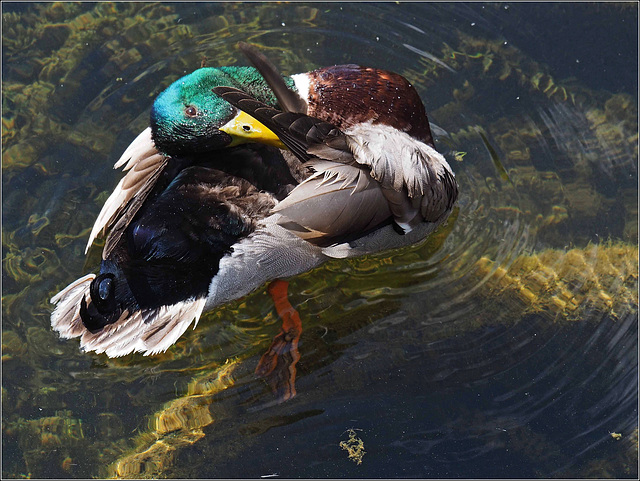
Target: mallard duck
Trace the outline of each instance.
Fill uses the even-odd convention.
[[[353,65],[334,66],[283,78],[261,54],[247,46],[243,48],[257,67],[202,68],[176,81],[157,97],[152,108],[150,126],[135,139],[115,165],[127,172],[103,207],[90,234],[87,251],[97,237],[107,232],[99,275],[89,274],[75,281],[53,297],[52,327],[64,338],[81,337],[81,348],[114,357],[140,351],[147,355],[165,351],[205,311],[252,292],[269,280],[293,276],[315,267],[330,258],[351,257],[412,244],[424,238],[449,216],[458,192],[454,176],[445,158],[435,150],[424,107],[415,89],[400,74]],[[226,86],[237,90],[217,90]]]

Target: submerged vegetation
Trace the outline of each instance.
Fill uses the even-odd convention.
[[[150,359],[136,356],[113,360],[79,353],[75,342],[60,342],[49,328],[50,296],[81,272],[93,269],[100,260],[94,247],[85,261],[84,246],[92,222],[119,175],[110,168],[126,144],[148,124],[148,110],[155,96],[177,78],[203,64],[228,65],[242,61],[233,46],[237,40],[259,42],[269,34],[268,54],[295,73],[316,68],[325,33],[310,26],[326,27],[332,5],[215,3],[209,15],[193,25],[178,4],[56,2],[35,4],[3,13],[3,112],[2,116],[3,190],[2,396],[3,406],[3,477],[161,477],[182,472],[176,462],[182,450],[195,446],[211,431],[228,444],[210,457],[212,464],[241,452],[233,417],[238,399],[223,392],[235,389],[245,402],[260,394],[246,394],[257,357],[267,345],[277,320],[261,291],[210,314],[168,352]],[[421,245],[398,253],[332,263],[298,279],[298,304],[309,346],[300,363],[302,374],[308,376],[339,358],[345,346],[332,351],[320,339],[343,339],[363,328],[381,329],[401,323],[400,310],[429,319],[458,301],[465,315],[414,336],[422,345],[471,333],[491,325],[511,325],[539,315],[549,322],[608,322],[616,330],[624,318],[638,315],[638,142],[637,101],[628,94],[591,91],[574,80],[559,81],[543,66],[504,42],[458,32],[442,44],[436,63],[423,55],[401,72],[434,104],[429,116],[443,131],[438,140],[440,150],[463,153],[453,166],[465,197],[446,225]],[[617,457],[593,461],[572,474],[599,477],[637,463],[637,429],[622,436]],[[445,288],[447,303],[433,301],[430,314],[404,306],[404,296]],[[532,459],[537,455],[531,439],[547,442],[529,427],[512,431],[510,444]],[[241,440],[247,446],[271,426],[254,412]],[[508,96],[517,97],[517,107],[500,110],[500,117],[487,118],[487,97],[500,106]],[[345,449],[360,464],[365,448],[352,430]],[[363,378],[338,380],[319,389],[321,393],[366,383]],[[270,33],[284,24],[298,26],[282,37]],[[398,368],[406,360],[394,351],[386,361]],[[340,293],[341,306],[327,289]]]

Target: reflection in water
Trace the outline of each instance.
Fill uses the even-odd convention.
[[[282,321],[282,326],[279,333],[275,336],[266,352],[262,356],[255,371],[256,375],[266,379],[279,402],[287,401],[296,395],[295,381],[297,372],[296,365],[300,358],[298,346],[302,330],[302,325],[299,314],[291,305],[287,297],[288,282],[280,280],[276,280],[269,285],[267,289],[274,302],[275,309]]]
[[[164,409],[153,417],[150,431],[140,435],[136,442],[145,448],[119,459],[114,468],[116,476],[127,478],[142,474],[146,476],[159,476],[174,463],[178,450],[196,442],[205,435],[201,429],[215,421],[208,407],[214,394],[233,385],[234,381],[232,376],[236,363],[228,363],[202,376],[193,379],[189,385],[187,395],[167,404]]]
[[[637,442],[637,87],[615,88],[616,94],[586,88],[591,79],[564,79],[544,65],[556,52],[522,53],[524,39],[545,36],[542,7],[499,4],[340,5],[328,4],[52,4],[28,5],[3,12],[3,476],[84,477],[96,476],[255,477],[276,473],[283,477],[394,477],[637,477]],[[297,397],[277,404],[270,385],[252,373],[281,324],[264,289],[213,312],[166,353],[149,359],[137,355],[115,360],[78,352],[76,343],[59,341],[49,328],[50,296],[98,263],[100,247],[94,247],[86,261],[83,252],[89,229],[118,176],[110,167],[133,137],[147,125],[150,102],[169,83],[202,64],[228,65],[243,61],[233,46],[239,39],[260,44],[285,73],[308,71],[318,66],[353,62],[391,69],[406,76],[418,89],[439,132],[438,149],[446,154],[460,182],[461,199],[449,222],[423,244],[389,254],[336,262],[290,280],[289,299],[303,321],[296,380]],[[584,5],[579,12],[587,22],[606,14],[621,36],[637,18],[637,7]],[[353,428],[367,448],[361,465],[350,462],[339,444]],[[638,57],[632,41],[604,44],[591,58]],[[498,33],[519,30],[515,40]]]

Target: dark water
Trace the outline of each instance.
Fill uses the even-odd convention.
[[[638,445],[638,245],[637,6],[633,4],[330,3],[162,4],[17,4],[3,5],[3,358],[3,477],[161,477],[379,477],[452,478],[637,477]],[[174,80],[198,67],[246,63],[233,46],[240,40],[257,43],[286,74],[331,64],[356,63],[394,70],[406,76],[421,93],[437,136],[437,146],[455,170],[462,194],[451,219],[428,240],[412,248],[361,259],[334,262],[290,280],[290,299],[303,321],[295,398],[281,404],[253,370],[280,326],[265,289],[208,314],[164,355],[148,358],[136,354],[118,360],[79,352],[77,341],[62,341],[49,329],[50,297],[69,282],[97,268],[100,248],[83,253],[90,226],[121,174],[110,168],[128,143],[146,126],[152,99]],[[357,465],[340,446],[352,430],[366,452]]]

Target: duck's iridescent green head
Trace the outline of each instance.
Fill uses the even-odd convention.
[[[201,68],[175,82],[159,95],[154,103],[151,113],[152,136],[157,148],[166,154],[173,155],[185,155],[221,149],[239,143],[239,140],[219,129],[237,116],[238,112],[235,108],[212,92],[213,87],[228,86],[242,89],[268,105],[277,106],[277,99],[258,71],[251,67],[222,67],[220,68]],[[288,84],[293,85],[292,79],[284,79]]]

